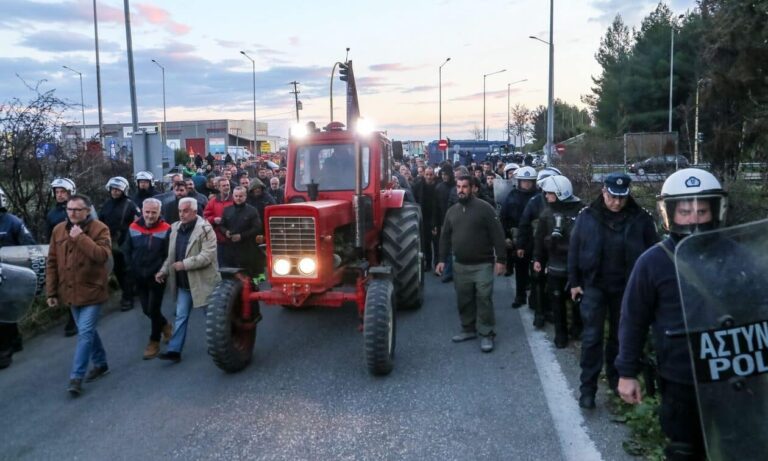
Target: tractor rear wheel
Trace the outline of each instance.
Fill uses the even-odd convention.
[[[395,348],[395,315],[393,303],[393,285],[390,280],[382,279],[374,279],[369,283],[366,298],[363,327],[364,350],[367,367],[370,373],[374,375],[387,375],[392,371]]]
[[[218,367],[228,373],[240,371],[248,365],[252,356],[256,333],[256,322],[252,320],[243,320],[242,315],[242,282],[237,278],[220,280],[209,298],[206,319],[206,333],[209,353]],[[257,306],[253,315],[259,315]]]
[[[423,291],[424,281],[422,269],[421,236],[421,227],[420,210],[417,205],[405,204],[401,209],[390,209],[385,218],[382,231],[382,259],[385,264],[392,267],[395,298],[395,303],[398,309],[407,310],[412,310],[420,308],[423,302]]]

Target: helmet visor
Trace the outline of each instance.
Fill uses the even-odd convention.
[[[720,227],[724,224],[727,207],[727,196],[720,194],[680,196],[660,198],[657,203],[660,218],[665,229],[674,234],[687,235]]]

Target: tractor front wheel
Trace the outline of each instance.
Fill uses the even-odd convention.
[[[369,284],[366,298],[363,328],[364,350],[367,367],[370,373],[374,375],[386,375],[392,372],[395,348],[395,320],[393,286],[391,280],[379,279],[374,279]]]
[[[240,371],[248,365],[252,356],[256,333],[256,322],[252,320],[246,320],[242,318],[242,283],[238,278],[220,280],[209,298],[206,319],[206,333],[209,353],[218,367],[228,373]],[[258,309],[257,304],[253,312],[253,316],[258,316]]]
[[[393,281],[395,293],[395,302],[398,309],[407,310],[419,309],[422,305],[424,281],[422,269],[421,236],[421,223],[419,207],[414,205],[405,204],[401,209],[390,209],[385,218],[382,231],[382,257],[384,264],[389,265],[393,271]]]

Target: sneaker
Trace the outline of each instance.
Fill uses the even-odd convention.
[[[143,356],[144,360],[154,359],[159,355],[160,351],[160,345],[159,341],[154,341],[150,340],[144,351]]]
[[[481,339],[480,344],[480,348],[482,352],[487,353],[492,352],[494,348],[494,337],[492,336],[483,336]]]
[[[71,379],[68,386],[67,390],[73,398],[74,397],[78,397],[82,392],[82,379]]]
[[[452,337],[452,341],[455,342],[461,342],[469,340],[474,339],[477,337],[477,333],[474,331],[462,331],[462,332]]]
[[[172,336],[173,330],[171,323],[167,322],[164,326],[161,333],[162,335],[162,340],[164,344],[168,344]]]
[[[91,382],[96,380],[110,373],[109,367],[105,363],[105,365],[92,368],[88,373],[85,378],[85,382]]]
[[[120,304],[120,310],[124,312],[127,311],[131,310],[134,306],[133,300],[122,300]]]
[[[516,296],[512,304],[512,308],[515,309],[516,309],[526,304],[526,301],[525,297],[521,298]]]
[[[596,408],[595,397],[593,394],[587,393],[582,393],[579,399],[579,407],[586,409],[592,409]]]
[[[181,360],[181,356],[179,352],[170,351],[159,354],[158,358],[162,360],[168,360],[173,362],[174,363],[179,363]]]

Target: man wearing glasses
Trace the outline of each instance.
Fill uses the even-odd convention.
[[[54,227],[50,242],[46,273],[46,287],[47,303],[49,307],[69,307],[78,327],[78,339],[72,366],[68,391],[74,398],[82,393],[82,381],[91,382],[109,373],[105,350],[96,328],[100,313],[101,305],[109,299],[107,264],[112,251],[110,232],[108,226],[96,219],[92,219],[90,215],[92,204],[89,198],[83,195],[75,194],[70,197],[66,205],[67,220]],[[93,362],[93,368],[85,375],[89,362]]]
[[[605,176],[601,195],[579,214],[572,229],[568,257],[568,274],[571,296],[574,302],[581,300],[581,315],[583,323],[581,358],[581,380],[579,404],[582,408],[594,409],[598,379],[605,361],[606,373],[611,391],[617,392],[619,376],[614,364],[618,351],[618,329],[621,301],[628,278],[638,257],[659,240],[651,215],[637,204],[630,194],[630,176],[619,172]],[[609,320],[609,329],[607,341],[603,350],[604,327],[606,316]]]

